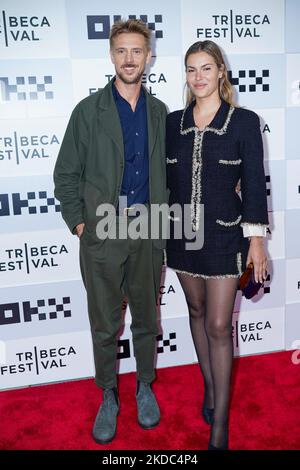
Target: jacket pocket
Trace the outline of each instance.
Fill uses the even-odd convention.
[[[242,160],[240,159],[219,159],[218,163],[221,165],[233,166],[237,166],[241,164]]]
[[[242,229],[239,223],[234,223],[237,221],[233,220],[234,221],[221,221],[226,223],[226,225],[216,223],[215,241],[216,243],[216,253],[221,254],[232,254],[237,253],[240,249],[241,242],[243,235]]]
[[[216,219],[216,223],[224,227],[230,227],[234,226],[239,225],[240,222],[242,218],[242,215],[240,215],[234,220],[230,220]]]

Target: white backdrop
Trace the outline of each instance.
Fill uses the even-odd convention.
[[[189,45],[198,40],[213,39],[225,50],[231,78],[240,104],[256,111],[261,118],[261,127],[265,148],[265,163],[270,221],[267,247],[270,260],[270,274],[262,292],[250,302],[238,293],[233,316],[233,334],[235,355],[247,355],[300,347],[300,247],[298,235],[300,227],[300,165],[299,134],[300,110],[300,41],[299,32],[300,0],[255,0],[242,6],[240,0],[166,0],[152,0],[149,4],[135,0],[102,2],[98,0],[63,0],[39,1],[0,0],[0,307],[0,389],[93,376],[94,371],[85,294],[81,280],[78,261],[78,239],[71,235],[61,219],[59,202],[54,198],[52,172],[70,113],[77,102],[105,85],[115,72],[108,58],[108,34],[110,27],[116,19],[133,15],[146,21],[154,31],[153,60],[143,80],[151,93],[165,102],[171,111],[183,108],[183,89],[184,81],[183,56]],[[157,367],[191,363],[196,360],[189,329],[186,305],[175,273],[167,269],[163,274],[158,312],[161,328],[157,344]],[[130,328],[130,311],[126,312],[124,329],[119,342],[119,371],[124,372],[135,370]]]

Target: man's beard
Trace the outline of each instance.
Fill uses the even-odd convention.
[[[117,74],[118,77],[123,83],[128,84],[135,84],[139,83],[144,72],[143,71],[141,72],[136,76],[128,77],[123,75],[122,70],[122,68]]]

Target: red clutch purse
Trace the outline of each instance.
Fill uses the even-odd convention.
[[[250,299],[255,295],[257,294],[259,290],[263,285],[263,283],[257,282],[255,281],[254,272],[254,267],[253,263],[250,263],[247,267],[243,274],[241,276],[239,282],[239,287],[242,291],[243,295],[248,299]]]

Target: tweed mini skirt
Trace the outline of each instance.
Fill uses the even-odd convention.
[[[249,245],[248,239],[245,238],[241,246],[241,250],[237,253],[225,254],[216,254],[201,250],[193,251],[173,251],[167,247],[166,254],[166,262],[167,266],[175,270],[176,272],[188,274],[194,277],[201,277],[205,279],[212,278],[238,278],[246,268],[246,263]]]

